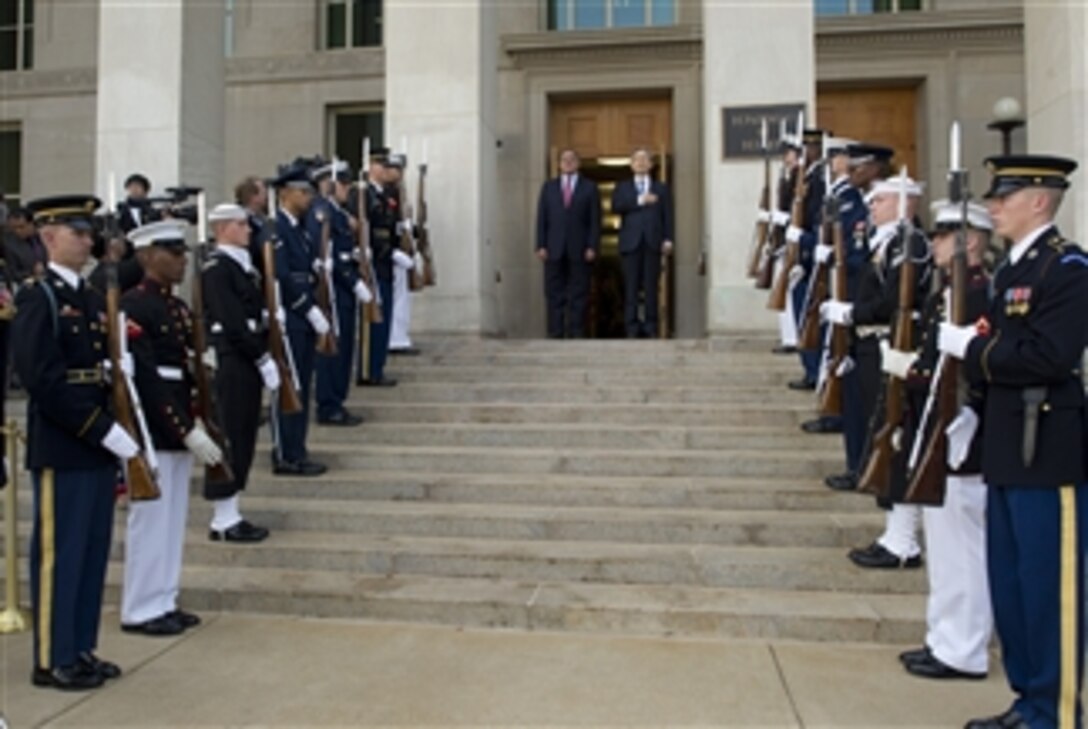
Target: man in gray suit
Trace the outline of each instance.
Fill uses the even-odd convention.
[[[573,149],[565,149],[560,156],[560,175],[544,183],[539,196],[537,219],[536,252],[539,259],[544,262],[548,336],[552,338],[581,338],[584,334],[586,305],[588,296],[591,265],[597,256],[600,242],[600,201],[597,186],[579,174],[580,159]]]
[[[653,166],[650,151],[638,148],[632,155],[631,165],[634,175],[632,179],[618,183],[613,193],[612,211],[622,216],[619,243],[624,281],[624,308],[626,337],[655,338],[658,328],[658,281],[663,257],[671,253],[673,246],[673,215],[670,194],[666,185],[653,179],[649,174]],[[641,291],[644,297],[644,311],[641,320],[639,316],[639,295]]]

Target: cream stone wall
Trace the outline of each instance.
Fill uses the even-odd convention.
[[[1072,179],[1072,185],[1060,212],[1058,222],[1066,236],[1084,245],[1088,235],[1088,51],[1084,42],[1088,35],[1088,6],[1081,0],[1053,0],[1044,6],[1028,4],[1025,10],[1025,28],[1027,68],[1027,103],[1029,146],[1032,153],[1048,153],[1071,157],[1079,161],[1081,167]]]
[[[34,70],[67,69],[93,67],[97,62],[97,47],[99,0],[81,0],[77,3],[70,0],[35,0],[34,55]]]

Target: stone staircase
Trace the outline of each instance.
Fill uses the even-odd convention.
[[[229,610],[524,629],[902,643],[916,641],[924,629],[924,577],[917,572],[868,572],[854,568],[844,556],[849,547],[869,542],[883,523],[870,498],[831,493],[819,481],[842,466],[838,436],[804,436],[796,425],[811,414],[812,398],[784,388],[798,370],[795,358],[770,356],[768,339],[735,337],[706,341],[509,342],[454,338],[424,342],[425,356],[393,359],[389,372],[402,383],[389,391],[354,389],[350,407],[368,420],[360,429],[312,428],[310,451],[331,468],[319,481],[270,476],[265,438],[243,507],[248,517],[274,530],[263,545],[224,545],[207,541],[208,505],[194,497],[182,594],[184,605],[195,610]],[[117,601],[124,515],[119,512],[107,599]],[[22,531],[29,512],[29,489],[22,489]]]

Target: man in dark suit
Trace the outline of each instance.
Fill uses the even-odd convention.
[[[663,256],[671,254],[673,246],[673,219],[671,199],[666,185],[651,178],[652,158],[648,149],[638,149],[632,154],[631,165],[634,175],[632,179],[618,183],[612,197],[612,210],[622,216],[619,240],[619,251],[621,255],[625,290],[625,326],[627,338],[656,337],[658,326],[658,282]],[[644,313],[640,321],[638,309],[640,290],[644,298]]]
[[[536,246],[537,255],[545,266],[545,293],[547,301],[547,325],[549,338],[580,338],[584,335],[585,315],[591,265],[598,255],[600,232],[600,201],[596,184],[579,176],[580,159],[574,149],[566,149],[560,156],[560,176],[543,183],[538,204]]]
[[[124,184],[127,198],[118,205],[117,215],[120,227],[126,234],[130,231],[145,224],[156,221],[162,218],[154,210],[148,201],[148,197],[151,186],[149,179],[140,173],[133,173],[126,179]]]

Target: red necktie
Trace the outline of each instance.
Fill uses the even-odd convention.
[[[572,196],[571,176],[564,176],[563,189],[563,200],[565,208],[569,208],[571,204]]]

